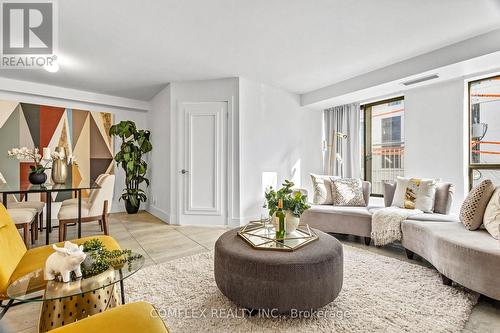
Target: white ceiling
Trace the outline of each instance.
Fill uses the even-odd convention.
[[[50,73],[40,70],[0,70],[0,76],[149,101],[167,82],[241,76],[299,93],[305,93],[439,48],[495,29],[500,27],[500,0],[376,0],[251,0],[151,0],[147,1],[127,0],[59,0],[59,46],[62,62],[60,72]]]

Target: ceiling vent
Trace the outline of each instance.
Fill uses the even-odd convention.
[[[439,75],[435,74],[427,76],[418,78],[413,80],[407,81],[402,83],[403,85],[408,86],[423,82],[434,79],[439,78]]]

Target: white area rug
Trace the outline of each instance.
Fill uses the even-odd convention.
[[[182,332],[440,332],[459,332],[469,317],[472,307],[477,303],[478,295],[458,287],[443,286],[439,274],[434,270],[344,245],[344,281],[343,288],[337,299],[311,317],[293,318],[287,317],[271,318],[265,314],[249,317],[243,314],[243,310],[223,296],[216,286],[213,275],[213,252],[205,253],[146,268],[125,281],[129,301],[143,300],[154,304],[161,316],[173,333]]]

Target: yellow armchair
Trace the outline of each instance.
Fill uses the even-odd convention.
[[[12,282],[28,273],[40,268],[44,267],[47,257],[54,252],[51,245],[31,249],[27,249],[16,227],[4,206],[0,203],[0,301],[7,300],[6,290]],[[95,238],[100,239],[107,248],[111,250],[120,248],[119,244],[110,236],[91,236],[71,241],[77,244],[82,244],[87,240]],[[0,313],[0,318],[4,315],[8,307]],[[62,242],[57,245],[62,247]]]
[[[50,331],[49,333],[85,333],[89,332],[102,333],[126,333],[131,332],[168,333],[169,331],[153,306],[148,303],[142,302],[136,302],[123,305],[69,324]]]

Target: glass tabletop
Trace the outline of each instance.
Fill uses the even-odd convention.
[[[109,286],[127,278],[137,272],[144,264],[144,257],[132,252],[131,256],[135,259],[116,267],[111,267],[106,271],[98,275],[87,278],[64,283],[56,280],[48,281],[44,281],[44,269],[42,268],[32,272],[14,281],[7,289],[7,295],[10,299],[25,302],[45,301],[64,298],[83,294],[97,290],[101,288]]]
[[[259,221],[252,221],[244,226],[237,234],[255,249],[283,251],[293,251],[318,239],[317,234],[307,225],[299,225],[295,231],[286,234],[285,238],[277,240],[275,227],[269,223],[263,223]]]
[[[35,185],[28,182],[21,182],[17,184],[0,184],[0,193],[40,192],[55,191],[70,191],[88,189],[97,189],[101,187],[93,180],[82,180],[77,184],[73,184],[72,180],[68,180],[65,184],[53,184],[48,182],[44,184],[39,185]]]

